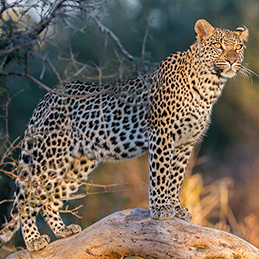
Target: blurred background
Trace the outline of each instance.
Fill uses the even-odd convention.
[[[87,64],[88,68],[77,79],[107,82],[134,76],[141,63],[143,71],[154,68],[165,58],[177,50],[185,50],[195,41],[194,24],[200,18],[208,20],[214,27],[233,29],[244,24],[249,28],[250,33],[246,51],[244,65],[252,71],[245,76],[240,74],[235,78],[228,81],[222,96],[214,108],[211,125],[201,145],[197,146],[189,166],[181,197],[183,205],[189,208],[193,215],[193,223],[204,226],[214,227],[231,232],[259,247],[259,103],[259,80],[256,75],[259,71],[259,4],[258,0],[220,0],[216,1],[198,0],[123,0],[119,1],[102,1],[102,7],[97,14],[100,21],[119,38],[125,50],[135,57],[134,61],[126,61],[126,57],[120,54],[116,43],[109,35],[102,33],[96,23],[90,21],[88,12],[79,18],[73,26],[83,28],[75,31],[72,26],[65,30],[61,29],[68,25],[60,18],[55,25],[57,35],[37,47],[40,55],[46,55],[62,76],[68,78],[72,70]],[[68,213],[62,215],[66,223],[74,222],[85,228],[105,216],[119,210],[138,207],[148,209],[148,166],[147,155],[125,162],[103,164],[89,177],[88,184],[81,188],[86,197],[69,203],[70,209],[82,205],[78,212],[80,219]],[[9,105],[8,125],[10,143],[23,134],[25,127],[36,104],[46,91],[30,80],[8,75],[2,88],[0,102],[5,103],[7,90],[9,96],[13,96]],[[40,78],[43,83],[51,88],[58,87],[59,81],[51,69],[47,65],[43,74],[43,60],[31,56],[28,63],[28,69],[35,78]],[[12,198],[14,180],[0,172],[0,201]],[[2,257],[17,247],[25,247],[19,231],[11,241],[0,250]],[[9,215],[11,203],[3,201],[0,205],[0,223],[2,224]],[[23,71],[23,66],[16,62],[10,62],[4,71]],[[39,227],[42,232],[48,234],[54,241],[54,237],[39,215]],[[0,122],[0,132],[4,137],[6,128],[5,122],[3,118]],[[0,155],[4,154],[6,143],[0,149]],[[19,151],[15,151],[12,156],[17,159]],[[31,17],[37,19],[36,13],[30,12]],[[72,63],[72,52],[77,63]],[[0,114],[5,114],[4,106]],[[82,15],[75,12],[74,17]],[[99,3],[97,0],[90,3]]]

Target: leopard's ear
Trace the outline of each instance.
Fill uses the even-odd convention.
[[[194,29],[196,33],[196,37],[198,40],[199,45],[201,43],[205,40],[211,36],[214,30],[214,27],[209,24],[206,20],[202,19],[201,19],[196,22]]]
[[[246,41],[248,40],[249,32],[246,26],[242,25],[243,26],[240,26],[234,31],[241,39],[243,41],[245,40]]]

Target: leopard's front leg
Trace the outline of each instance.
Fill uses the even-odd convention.
[[[156,131],[149,131],[149,156],[150,174],[149,205],[151,218],[163,220],[172,218],[176,216],[190,222],[192,217],[190,213],[187,209],[181,207],[179,197],[179,193],[182,185],[187,164],[190,157],[193,146],[191,144],[174,148],[172,139],[167,135],[165,135],[163,129],[159,129]]]
[[[161,129],[151,130],[149,133],[149,156],[150,178],[149,201],[150,215],[152,218],[161,220],[173,218],[175,215],[175,208],[174,204],[171,204],[171,200],[169,191],[170,181],[170,169],[171,165],[170,160],[170,156],[173,150],[173,143],[168,136],[164,134],[164,130],[160,128]]]
[[[189,222],[192,220],[192,216],[190,212],[189,212],[187,208],[182,208],[180,202],[179,196],[180,190],[182,186],[185,174],[189,159],[190,159],[193,148],[193,144],[191,143],[186,143],[175,147],[172,153],[170,161],[171,161],[170,172],[170,182],[168,187],[168,191],[170,196],[170,204],[173,204],[175,208],[175,216],[179,218],[183,219]]]

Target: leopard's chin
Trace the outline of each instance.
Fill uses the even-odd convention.
[[[229,69],[229,70],[221,72],[221,76],[225,78],[231,78],[237,75],[237,71],[233,70],[234,69]]]

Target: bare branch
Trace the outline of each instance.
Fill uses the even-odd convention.
[[[105,94],[112,90],[115,86],[114,84],[110,84],[112,85],[108,88],[100,91],[99,92],[91,93],[84,95],[71,95],[56,91],[51,88],[50,88],[35,78],[29,74],[23,73],[24,72],[9,71],[11,72],[7,72],[6,75],[12,75],[21,76],[29,79],[47,91],[54,94],[65,97],[72,98],[85,98],[98,95]]]
[[[148,24],[148,26],[145,33],[142,45],[142,51],[141,56],[143,60],[146,52],[145,48],[147,39],[147,38],[151,24],[152,24],[154,18],[151,18]]]
[[[11,202],[15,201],[12,199],[4,199],[6,200],[1,200],[0,203],[0,205],[4,203]]]
[[[97,24],[101,32],[110,36],[115,42],[123,54],[128,57],[129,60],[133,60],[134,58],[129,52],[125,50],[121,42],[117,36],[109,29],[101,23],[97,17],[91,13],[90,14],[93,19]]]
[[[64,12],[58,12],[59,9],[61,9],[62,5],[66,0],[60,0],[62,1],[57,1],[54,3],[52,3],[51,8],[53,9],[51,13],[47,16],[40,20],[40,22],[33,27],[26,31],[26,34],[34,34],[39,35],[48,25],[49,27],[50,22],[55,18],[60,15],[64,15]]]
[[[48,55],[43,56],[37,53],[33,52],[29,52],[27,53],[38,58],[42,60],[43,62],[44,70],[43,68],[40,78],[41,79],[43,78],[45,69],[45,65],[44,64],[47,63],[50,67],[56,76],[59,82],[61,83],[62,81],[61,77],[56,68],[50,61],[46,56]]]

